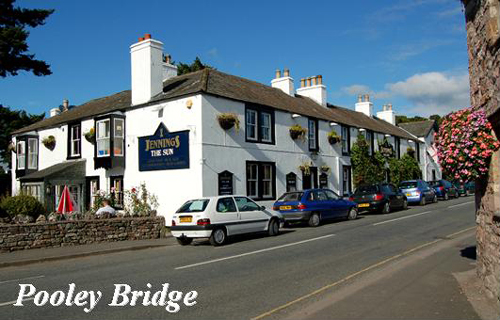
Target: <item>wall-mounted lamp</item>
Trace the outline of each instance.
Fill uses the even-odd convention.
[[[301,117],[301,115],[297,114],[293,114],[290,116],[294,119]]]
[[[409,143],[413,144],[415,142],[412,140],[408,140]]]
[[[192,100],[187,100],[186,103],[186,107],[189,109],[191,109],[193,105],[193,104]]]
[[[329,125],[332,126],[336,126],[339,125],[335,122],[330,122]]]
[[[385,137],[388,138],[392,135],[389,134],[385,134]]]
[[[360,132],[364,132],[367,130],[363,128],[360,128],[359,130]]]

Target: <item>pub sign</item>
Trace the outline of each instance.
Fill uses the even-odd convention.
[[[182,169],[189,168],[189,130],[174,132],[169,132],[164,124],[161,122],[153,136],[138,137],[139,159],[139,171],[167,170],[172,169]]]

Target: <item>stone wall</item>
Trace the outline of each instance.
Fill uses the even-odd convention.
[[[464,0],[466,21],[469,62],[471,101],[472,106],[483,108],[486,112],[495,130],[496,136],[500,137],[500,51],[499,14],[500,4],[499,0]],[[477,252],[477,276],[482,280],[488,296],[495,297],[500,304],[500,158],[500,150],[492,156],[488,177],[481,181],[477,181],[476,192]]]
[[[143,217],[141,218],[120,218],[53,222],[22,224],[12,224],[0,225],[0,252],[6,252],[25,249],[55,247],[128,240],[139,240],[160,238],[164,237],[164,230],[165,222],[163,217]]]

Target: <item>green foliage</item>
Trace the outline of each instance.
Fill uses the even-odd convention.
[[[369,146],[363,135],[359,133],[356,141],[353,145],[351,149],[351,163],[353,170],[353,176],[354,180],[353,182],[355,187],[366,184],[371,184],[377,182],[379,175],[376,171],[384,171],[376,167],[379,159],[375,157],[371,157],[369,154]]]
[[[24,28],[29,27],[34,28],[45,23],[45,19],[55,11],[53,10],[29,9],[12,6],[15,0],[4,0],[0,2],[0,77],[13,76],[17,75],[19,70],[23,70],[31,72],[37,76],[51,75],[50,66],[45,62],[40,60],[36,60],[34,54],[27,54],[28,48],[27,39],[30,33]]]
[[[192,64],[185,64],[181,62],[177,63],[177,75],[182,75],[201,70],[208,68],[209,69],[216,69],[211,66],[202,63],[199,57],[196,57]]]
[[[128,191],[125,191],[125,200],[124,198],[125,206],[124,206],[126,214],[133,216],[146,216],[151,215],[152,211],[156,210],[158,206],[157,196],[149,192],[146,187],[145,183],[142,183],[139,187],[135,188],[135,187]]]
[[[403,181],[416,179],[420,179],[422,175],[419,165],[417,161],[414,157],[407,153],[406,153],[400,159],[392,158],[389,159],[389,165],[390,179],[393,184],[399,185]]]
[[[15,217],[17,215],[25,215],[34,217],[36,219],[40,215],[46,214],[45,209],[41,203],[35,198],[29,195],[22,194],[12,197],[7,197],[1,200],[0,206],[5,213],[11,217]]]
[[[12,152],[8,150],[9,145],[11,141],[11,136],[14,131],[32,124],[41,120],[44,118],[44,114],[37,115],[27,114],[26,111],[17,111],[11,110],[7,107],[0,105],[0,156],[3,160],[3,162],[7,163],[10,169],[11,161],[11,156]]]
[[[440,116],[440,115],[434,114],[436,115],[432,115],[428,118],[431,120],[434,120],[436,123],[438,127],[440,126],[444,119],[445,118]]]
[[[418,116],[410,117],[408,117],[403,115],[399,115],[397,116],[396,117],[396,124],[412,122],[415,122],[428,120],[427,118]]]
[[[289,131],[290,135],[293,140],[300,138],[303,140],[305,139],[307,131],[307,129],[298,124],[295,124],[289,128]]]

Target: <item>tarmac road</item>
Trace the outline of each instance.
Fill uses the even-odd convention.
[[[467,197],[395,212],[385,215],[370,214],[362,215],[355,221],[338,221],[324,224],[317,228],[301,227],[286,229],[277,237],[258,235],[234,238],[224,247],[211,247],[207,241],[199,241],[190,246],[181,247],[171,238],[172,245],[167,247],[125,252],[0,269],[0,319],[195,319],[306,318],[365,318],[372,314],[384,317],[384,312],[394,307],[394,318],[419,318],[419,310],[425,309],[425,299],[415,305],[418,295],[395,295],[411,285],[421,287],[422,295],[429,298],[429,285],[434,279],[425,279],[426,274],[453,260],[463,247],[474,245],[475,218],[473,197]],[[148,290],[146,283],[151,283],[153,291],[161,290],[162,283],[170,283],[170,290],[178,290],[184,293],[194,290],[198,292],[196,305],[189,307],[181,304],[179,313],[170,314],[161,306],[141,306],[141,298],[136,306],[109,307],[116,284],[129,284],[133,290]],[[84,313],[83,307],[49,306],[36,307],[31,300],[24,301],[24,307],[11,306],[18,296],[20,283],[31,283],[39,290],[67,292],[69,283],[76,283],[76,290],[100,290],[104,294],[91,313]],[[477,318],[464,296],[453,296],[461,307],[450,311],[444,304],[435,318]],[[426,256],[440,258],[441,262],[430,263],[418,254],[430,249],[434,250]],[[445,294],[452,294],[439,285],[432,290],[439,299],[439,289]],[[345,292],[353,285],[359,287],[351,293]],[[422,312],[420,318],[433,315]],[[375,276],[385,268],[386,274]],[[379,282],[368,281],[378,276]]]

